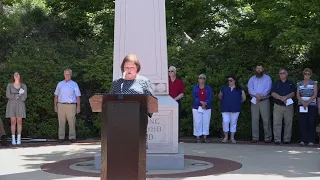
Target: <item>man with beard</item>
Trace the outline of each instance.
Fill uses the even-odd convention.
[[[267,143],[271,142],[272,138],[272,133],[270,115],[270,101],[269,99],[271,95],[272,81],[269,75],[268,75],[264,73],[264,69],[262,64],[260,64],[256,66],[256,75],[252,76],[249,81],[248,84],[248,90],[251,97],[251,104],[252,126],[252,142],[255,143],[259,141],[259,123],[260,115],[261,115],[263,123],[264,133],[264,141]]]

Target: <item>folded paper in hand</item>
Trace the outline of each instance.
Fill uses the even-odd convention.
[[[19,94],[23,94],[25,91],[21,88],[20,87]]]
[[[203,113],[206,111],[200,106],[199,105],[198,112]]]
[[[292,99],[293,98],[290,98],[286,100],[286,106],[288,106],[294,103]]]
[[[256,97],[252,97],[251,102],[251,103],[256,104],[257,104],[257,100]]]
[[[307,113],[308,112],[308,108],[307,106],[305,110],[304,107],[305,106],[300,106],[299,111],[301,113]]]

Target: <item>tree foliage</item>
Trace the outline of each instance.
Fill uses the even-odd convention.
[[[254,66],[262,61],[266,66],[266,71],[275,81],[278,77],[279,68],[287,68],[293,81],[302,79],[301,70],[306,67],[311,67],[314,71],[314,80],[320,75],[319,57],[320,43],[319,23],[320,2],[313,0],[309,1],[269,0],[166,0],[167,32],[169,64],[179,68],[178,75],[183,78],[186,85],[186,95],[182,102],[184,120],[180,129],[182,135],[191,136],[193,132],[191,114],[191,87],[197,83],[197,75],[204,72],[208,77],[207,82],[213,89],[214,93],[211,131],[212,135],[221,128],[220,106],[216,96],[222,85],[226,83],[225,77],[230,74],[235,74],[246,91],[247,81],[252,75]],[[67,0],[2,0],[0,4],[0,68],[2,75],[0,79],[0,85],[2,89],[0,96],[0,113],[3,118],[6,104],[5,88],[15,71],[19,71],[28,87],[29,91],[29,96],[27,100],[27,118],[24,122],[23,136],[56,138],[58,125],[57,117],[53,110],[53,92],[57,83],[63,79],[63,69],[70,68],[74,71],[73,78],[79,83],[82,94],[82,101],[81,112],[77,119],[77,125],[78,137],[98,137],[100,133],[100,115],[91,113],[88,98],[96,92],[106,92],[110,87],[112,75],[114,20],[114,1],[100,0],[85,1]],[[238,135],[248,139],[251,135],[251,124],[250,103],[245,102],[239,121]],[[8,121],[5,121],[7,132],[9,132]],[[296,128],[293,135],[298,136]]]

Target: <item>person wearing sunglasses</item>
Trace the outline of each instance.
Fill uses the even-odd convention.
[[[172,66],[170,66],[168,70],[169,82],[168,81],[169,87],[169,94],[173,99],[177,101],[178,105],[178,109],[179,113],[178,116],[179,122],[181,119],[181,115],[182,111],[181,106],[181,100],[184,96],[185,90],[185,86],[182,80],[183,79],[178,78],[176,74],[177,72],[176,67]]]
[[[203,136],[203,142],[208,143],[207,136],[209,135],[210,119],[211,119],[212,99],[213,96],[212,89],[209,85],[206,84],[206,78],[205,74],[200,74],[198,78],[198,84],[193,87],[192,92],[193,103],[192,107],[193,119],[193,125],[194,129],[193,133],[196,138],[196,142],[199,143],[201,142],[200,137]]]
[[[246,100],[246,96],[244,91],[239,84],[238,81],[235,76],[231,75],[227,77],[227,84],[223,86],[219,93],[218,97],[221,102],[221,105],[222,121],[223,119],[222,126],[224,134],[224,138],[222,140],[223,143],[226,143],[228,141],[228,137],[229,131],[231,134],[231,139],[232,143],[236,143],[235,136],[237,125],[238,118],[240,114],[242,106],[242,103]]]
[[[260,64],[256,66],[256,75],[253,76],[249,79],[248,84],[248,90],[251,97],[251,105],[252,127],[252,143],[257,143],[259,140],[259,123],[260,115],[261,115],[263,123],[264,135],[264,142],[266,143],[270,143],[272,139],[271,117],[270,114],[270,102],[272,83],[271,77],[265,73],[264,72],[264,68],[262,64]]]
[[[299,118],[300,140],[300,145],[302,146],[306,144],[304,143],[308,143],[309,146],[313,146],[315,142],[316,134],[316,128],[317,108],[317,104],[316,100],[318,91],[317,83],[318,82],[311,79],[312,74],[312,70],[308,68],[305,68],[303,72],[304,80],[301,81],[297,83],[297,91],[296,93],[298,101],[299,111]]]
[[[279,73],[280,79],[274,83],[272,87],[271,94],[273,98],[274,105],[273,112],[273,126],[274,140],[275,144],[279,145],[281,143],[282,123],[283,118],[284,120],[284,130],[283,141],[285,144],[289,144],[291,140],[292,130],[292,124],[294,113],[293,101],[292,99],[295,95],[296,88],[294,83],[292,81],[288,80],[288,74],[287,70],[283,69],[280,69]]]

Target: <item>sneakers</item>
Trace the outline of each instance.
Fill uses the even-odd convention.
[[[14,145],[16,145],[16,141],[15,138],[12,138],[11,144]]]
[[[21,135],[17,135],[17,140],[16,142],[15,135],[12,135],[12,137],[11,144],[14,145],[20,145],[21,143]]]
[[[18,138],[16,143],[17,145],[21,145],[21,140],[22,139]]]
[[[18,134],[17,137],[17,143],[15,144],[20,145],[21,143],[21,135]]]
[[[304,142],[300,142],[299,144],[300,146],[304,146],[306,144]],[[311,142],[310,143],[309,141],[308,146],[313,146],[315,144]]]

